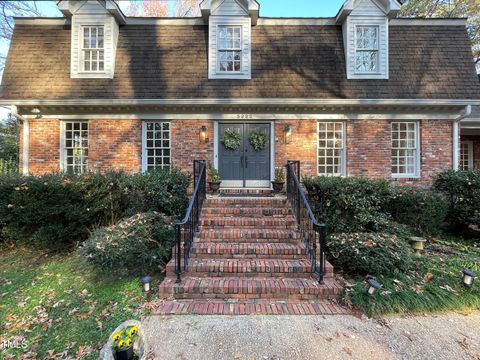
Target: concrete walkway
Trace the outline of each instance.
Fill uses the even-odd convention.
[[[388,317],[377,319],[360,318],[347,315],[321,316],[197,316],[193,315],[177,316],[153,316],[144,321],[146,336],[154,351],[154,359],[207,360],[300,360],[360,359],[364,360],[377,359],[416,359],[449,360],[472,359],[480,360],[480,311],[466,315],[454,314],[407,317]]]

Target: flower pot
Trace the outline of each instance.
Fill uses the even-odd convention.
[[[134,350],[132,345],[131,347],[121,351],[117,351],[115,354],[115,359],[118,360],[132,360],[134,357]]]
[[[209,185],[211,192],[215,193],[219,190],[221,183],[221,181],[213,181],[209,182]]]
[[[274,193],[280,193],[282,191],[284,186],[284,182],[280,182],[272,181],[273,189]]]
[[[418,237],[411,237],[410,240],[412,248],[418,256],[419,255],[420,255],[424,248],[424,245],[426,241],[424,238]]]

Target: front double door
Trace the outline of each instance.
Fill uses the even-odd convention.
[[[218,140],[219,157],[218,161],[220,174],[222,181],[222,187],[270,187],[271,161],[271,125],[268,123],[220,123]],[[228,147],[224,145],[225,131],[234,131],[238,133],[240,141],[237,147],[233,146]],[[251,136],[262,132],[266,141],[264,147],[259,147],[257,142],[257,149],[252,145]]]

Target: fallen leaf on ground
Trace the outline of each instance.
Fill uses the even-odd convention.
[[[410,340],[410,341],[414,341],[414,338],[410,332],[405,330],[402,334],[404,336]]]
[[[343,349],[343,351],[349,355],[350,356],[352,356],[353,353],[351,349],[350,348],[345,346]]]

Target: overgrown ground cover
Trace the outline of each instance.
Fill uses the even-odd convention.
[[[404,272],[390,273],[376,276],[376,280],[382,284],[382,288],[372,297],[366,295],[365,280],[360,278],[348,279],[343,299],[348,306],[365,311],[369,316],[396,313],[412,313],[439,312],[452,310],[459,311],[467,311],[480,309],[480,284],[477,280],[472,288],[465,287],[462,282],[462,270],[466,268],[480,274],[480,248],[478,243],[470,241],[466,242],[455,238],[441,239],[437,238],[432,240],[426,246],[423,256],[414,258],[414,263],[410,270]]]
[[[25,248],[10,249],[0,252],[0,345],[7,341],[21,345],[16,349],[0,349],[0,359],[98,359],[99,350],[107,340],[110,333],[122,322],[128,319],[138,319],[141,313],[141,306],[145,300],[137,277],[116,278],[107,274],[100,277],[97,271],[86,265],[73,253],[43,253]]]

